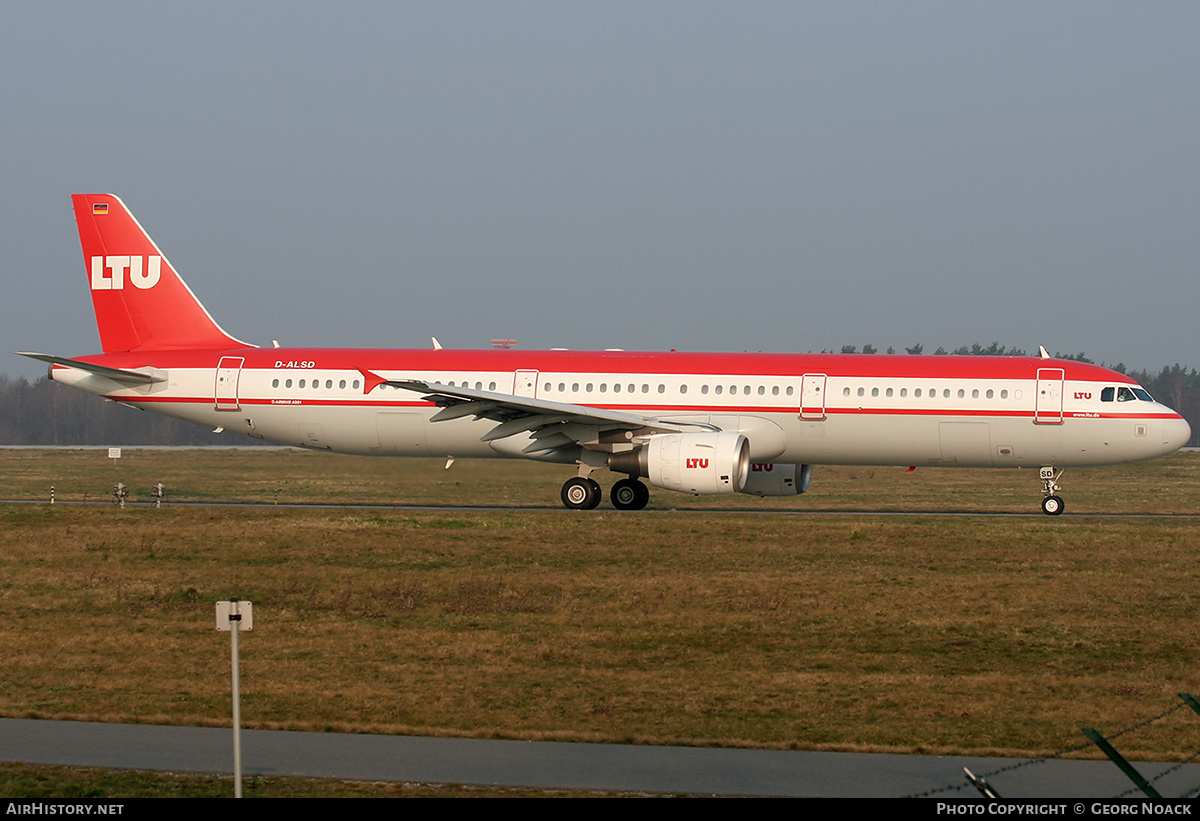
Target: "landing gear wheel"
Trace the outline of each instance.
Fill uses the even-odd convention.
[[[636,479],[626,478],[615,483],[610,491],[610,499],[614,507],[620,510],[641,510],[647,505],[649,498],[649,491],[645,484]]]
[[[575,477],[564,483],[560,494],[563,503],[568,509],[587,510],[594,509],[600,502],[602,495],[602,491],[598,483],[589,478]]]
[[[1060,515],[1064,509],[1064,501],[1056,495],[1052,495],[1045,498],[1042,503],[1042,511],[1048,515]]]
[[[1048,515],[1060,515],[1064,508],[1064,502],[1056,493],[1062,489],[1057,482],[1063,471],[1053,466],[1042,466],[1039,473],[1043,486],[1043,495],[1042,510]]]

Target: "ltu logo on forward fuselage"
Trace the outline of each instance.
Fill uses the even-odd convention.
[[[161,266],[161,256],[153,255],[144,258],[140,256],[93,256],[90,261],[91,290],[124,290],[126,279],[137,289],[150,289],[159,282]]]

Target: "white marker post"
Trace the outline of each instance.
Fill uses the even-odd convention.
[[[242,778],[240,732],[240,693],[238,633],[252,629],[252,603],[234,598],[228,601],[220,601],[216,603],[216,618],[218,631],[231,631],[232,687],[233,720],[234,742],[235,798],[242,798]]]

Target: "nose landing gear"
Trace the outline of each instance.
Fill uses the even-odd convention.
[[[1062,489],[1057,483],[1063,471],[1052,466],[1043,466],[1040,470],[1040,477],[1043,483],[1043,492],[1042,511],[1048,515],[1060,515],[1064,509],[1064,503],[1061,497],[1056,494]]]

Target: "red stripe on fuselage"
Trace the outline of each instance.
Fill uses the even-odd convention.
[[[826,407],[826,415],[916,416],[1034,418],[1034,410],[1006,410],[995,408],[901,408],[881,406],[877,407]],[[702,413],[707,414],[748,414],[766,416],[777,414],[796,416],[799,412],[797,407],[721,405],[629,405],[592,403],[584,406],[606,410],[622,410],[646,414],[668,415]],[[252,398],[240,397],[239,404],[253,406],[298,407],[342,407],[349,408],[372,407],[386,408],[407,407],[434,409],[434,403],[419,401],[339,400],[331,399],[279,398]],[[214,397],[208,396],[174,397],[113,395],[105,398],[129,404],[145,403],[150,404],[214,404]],[[1124,414],[1076,411],[1065,411],[1066,418],[1139,420],[1176,419],[1178,414],[1168,413]]]
[[[648,352],[603,352],[421,349],[403,350],[386,349],[238,348],[225,351],[175,351],[151,353],[118,353],[77,357],[82,360],[117,368],[214,368],[222,355],[235,354],[246,359],[242,370],[332,370],[386,372],[510,372],[533,369],[544,373],[589,375],[662,374],[709,376],[778,376],[799,377],[805,374],[824,374],[837,377],[889,379],[1034,379],[1039,368],[1063,368],[1067,380],[1102,382],[1108,384],[1138,384],[1130,377],[1090,363],[1023,357],[795,354]]]

